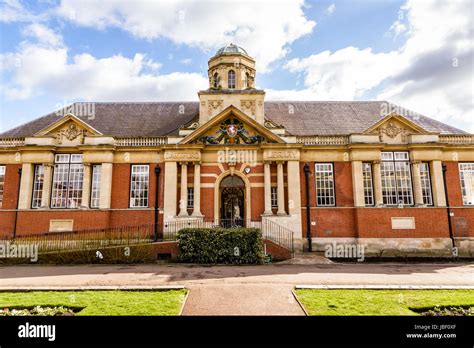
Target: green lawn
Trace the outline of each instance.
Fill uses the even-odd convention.
[[[75,309],[83,307],[76,315],[91,316],[105,315],[108,316],[123,316],[127,315],[134,316],[138,315],[149,316],[178,315],[184,300],[186,294],[186,290],[154,291],[123,291],[117,290],[115,291],[43,291],[21,292],[0,292],[0,308],[26,307],[43,306],[53,307],[58,306],[71,307]]]
[[[474,290],[366,290],[336,289],[332,290],[308,289],[299,289],[295,291],[298,298],[310,315],[323,315],[330,316],[353,315],[419,315],[408,308],[422,308],[438,306],[464,306],[469,305],[474,306]]]

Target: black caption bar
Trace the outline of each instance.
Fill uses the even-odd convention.
[[[379,347],[394,345],[413,346],[420,347],[427,346],[473,347],[474,335],[472,331],[474,320],[468,317],[2,317],[0,321],[0,347],[27,346],[39,344],[48,346],[65,345],[89,346],[126,345],[135,347],[148,344],[156,344],[160,346],[177,346],[215,345],[228,346],[233,344],[244,345],[281,345],[296,346],[303,344],[335,346],[340,344],[353,346],[362,345],[375,345]]]

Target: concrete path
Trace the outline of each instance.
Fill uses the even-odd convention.
[[[304,315],[303,311],[291,292],[292,288],[286,285],[274,284],[270,285],[254,284],[226,284],[222,285],[214,284],[205,284],[201,285],[192,285],[188,287],[190,291],[188,298],[183,310],[182,315]]]
[[[382,287],[388,286],[437,287],[463,288],[474,287],[474,264],[451,263],[447,264],[334,264],[301,265],[297,264],[250,266],[204,266],[172,264],[168,265],[153,264],[141,265],[103,265],[49,266],[41,265],[0,267],[0,289],[59,287],[138,286],[184,286],[191,290],[183,315],[202,314],[226,314],[293,315],[304,314],[290,292],[297,285],[341,286]]]

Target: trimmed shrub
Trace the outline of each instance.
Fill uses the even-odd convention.
[[[207,264],[258,264],[263,263],[264,257],[262,235],[260,229],[252,228],[187,228],[179,231],[177,235],[179,250],[179,261],[183,262]]]

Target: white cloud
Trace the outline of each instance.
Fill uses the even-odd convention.
[[[186,65],[190,65],[192,63],[192,59],[190,58],[184,58],[186,59],[181,59],[180,62],[181,64]]]
[[[58,15],[79,25],[98,28],[117,27],[127,31],[139,38],[149,39],[166,38],[176,43],[200,48],[209,53],[223,45],[232,42],[243,47],[256,58],[260,72],[268,71],[269,64],[285,56],[291,43],[312,31],[316,23],[306,18],[303,11],[304,0],[282,0],[244,1],[232,5],[224,1],[182,1],[178,2],[162,1],[131,1],[111,0],[98,3],[89,1],[63,0],[57,10]]]
[[[28,25],[22,30],[22,35],[34,38],[39,42],[45,44],[49,46],[57,46],[62,44],[62,36],[53,31],[53,30],[42,24],[37,23],[33,23]]]
[[[400,20],[396,20],[389,29],[389,33],[391,33],[395,38],[407,30],[407,26],[402,22]]]
[[[299,100],[298,93],[307,98],[322,100],[361,99],[371,93],[377,93],[377,99],[385,99],[426,115],[470,131],[474,133],[474,39],[474,19],[470,0],[445,2],[441,1],[417,1],[409,0],[402,8],[406,13],[406,42],[400,49],[387,53],[377,53],[369,49],[349,47],[333,52],[327,51],[301,59],[290,60],[285,67],[292,72],[303,73],[305,88],[299,91],[284,91],[283,96],[290,95]],[[272,95],[277,96],[282,94],[273,90]]]
[[[54,95],[60,100],[68,99],[77,100],[114,101],[124,101],[191,100],[196,98],[196,91],[207,87],[207,80],[202,75],[193,73],[174,73],[162,75],[155,73],[160,64],[147,58],[142,54],[136,54],[132,59],[119,55],[99,59],[89,54],[80,54],[69,58],[67,47],[47,47],[24,42],[16,52],[4,54],[1,58],[3,69],[11,74],[9,81],[2,85],[3,93],[8,99],[24,99],[39,95],[46,94]]]
[[[336,8],[336,7],[335,3],[333,3],[329,6],[328,6],[326,10],[325,9],[326,14],[330,15],[335,12]]]
[[[30,21],[36,18],[30,12],[25,9],[19,0],[3,0],[0,6],[0,22],[5,22]]]
[[[284,67],[292,72],[304,72],[305,96],[310,90],[315,98],[323,100],[328,99],[350,100],[360,98],[365,92],[378,85],[382,80],[386,78],[395,64],[397,58],[395,53],[373,53],[371,49],[367,49],[361,50],[354,47],[348,47],[332,53],[327,51],[301,59],[294,59],[289,61]]]

